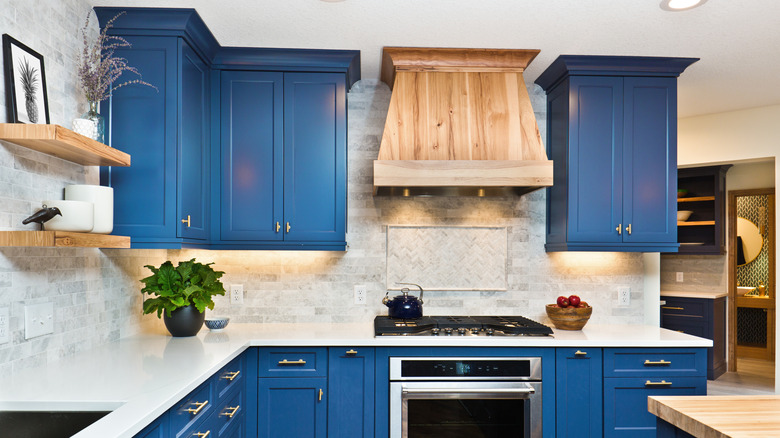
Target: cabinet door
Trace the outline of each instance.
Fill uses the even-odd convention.
[[[706,377],[693,377],[609,378],[604,378],[604,437],[656,438],[656,417],[648,412],[647,396],[702,395],[706,395]],[[658,385],[662,381],[667,383]]]
[[[114,91],[112,99],[103,102],[102,112],[110,122],[109,129],[110,146],[129,153],[132,157],[132,166],[103,168],[100,183],[114,187],[114,234],[131,236],[134,244],[139,238],[149,240],[175,237],[179,220],[176,208],[176,162],[177,120],[176,111],[170,111],[177,106],[177,81],[178,38],[171,38],[126,36],[127,40],[133,47],[116,49],[116,56],[123,57],[143,75],[144,80],[158,88],[135,85],[122,87]],[[119,81],[137,79],[135,75],[124,75]]]
[[[602,354],[601,349],[595,348],[580,349],[568,348],[557,348],[556,353],[556,436],[561,437],[602,437]]]
[[[260,378],[258,385],[258,436],[262,438],[291,437],[325,437],[327,433],[327,410],[326,377],[319,378]]]
[[[221,76],[221,177],[220,240],[262,240],[266,241],[281,240],[283,189],[282,161],[283,145],[283,73],[264,72],[222,71]],[[280,223],[280,230],[275,226]]]
[[[345,240],[346,186],[346,148],[345,75],[338,73],[285,73],[284,78],[284,224],[286,241],[309,241],[338,242]]]
[[[677,243],[676,213],[677,159],[676,136],[676,78],[626,77],[624,81],[624,136],[623,185],[624,189],[623,206],[623,223],[631,225],[631,233],[622,233],[626,242]]]
[[[209,69],[194,51],[183,40],[179,40],[181,51],[181,89],[178,106],[180,114],[177,179],[178,183],[177,193],[178,205],[178,237],[197,239],[208,239],[209,171],[209,105]]]
[[[622,241],[622,235],[616,228],[623,223],[622,213],[623,143],[622,137],[623,123],[623,77],[595,77],[583,76],[571,78],[569,125],[569,163],[568,242],[618,243]]]
[[[328,436],[337,437],[372,437],[374,425],[374,349],[366,347],[356,348],[340,347],[330,347],[329,352],[328,395]]]

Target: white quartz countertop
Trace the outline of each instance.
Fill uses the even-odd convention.
[[[147,425],[250,346],[421,346],[498,347],[710,347],[712,341],[656,327],[632,325],[588,325],[581,331],[554,330],[553,337],[455,337],[401,336],[373,337],[373,322],[358,324],[231,324],[222,332],[210,332],[204,328],[197,337],[173,338],[164,332],[139,334],[86,351],[45,366],[26,369],[0,378],[0,410],[114,411],[75,436],[79,438],[131,437]]]
[[[725,291],[675,291],[670,290],[666,291],[660,291],[660,297],[696,298],[713,299],[725,297],[729,294]]]

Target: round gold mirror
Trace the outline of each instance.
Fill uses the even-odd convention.
[[[757,225],[751,221],[741,217],[737,217],[737,266],[743,266],[755,260],[762,250],[764,240]]]

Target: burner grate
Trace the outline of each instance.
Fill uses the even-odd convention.
[[[386,316],[377,316],[374,323],[376,336],[397,335],[429,335],[439,331],[464,329],[477,331],[481,334],[486,333],[504,335],[519,335],[544,336],[552,334],[552,329],[542,324],[521,316],[429,316],[414,320],[393,319]]]

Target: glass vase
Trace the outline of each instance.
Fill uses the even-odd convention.
[[[87,112],[83,114],[80,118],[73,121],[73,130],[78,133],[97,141],[104,144],[105,120],[98,112],[98,108],[99,102],[95,102],[91,101]]]

